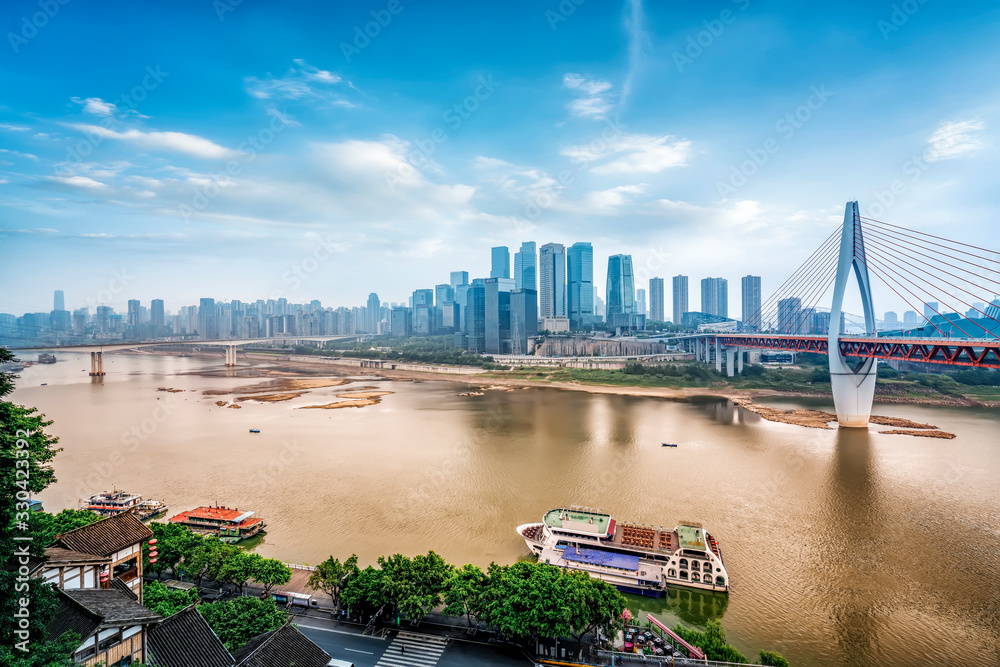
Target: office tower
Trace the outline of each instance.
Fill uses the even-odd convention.
[[[941,311],[940,307],[938,302],[925,302],[923,305],[923,309],[925,321],[929,321],[936,315]]]
[[[490,278],[485,281],[485,333],[484,338],[486,354],[511,354],[511,295],[513,284],[512,279],[496,278]]]
[[[485,291],[485,279],[474,279],[467,291],[467,295],[465,331],[468,336],[468,350],[482,353],[485,349],[486,312]]]
[[[726,318],[728,318],[728,280],[721,278],[706,278],[701,281],[701,312]]]
[[[741,278],[742,295],[742,319],[744,331],[759,331],[761,326],[761,278],[758,276],[748,275]]]
[[[417,289],[412,294],[412,306],[416,307],[420,305],[433,305],[434,301],[434,290],[430,289]]]
[[[567,250],[567,271],[568,277],[567,306],[570,328],[576,330],[590,328],[594,318],[593,257],[593,249],[590,242],[576,242]]]
[[[540,288],[539,293],[539,318],[567,318],[566,303],[566,252],[563,244],[549,243],[542,246],[539,253],[538,272]]]
[[[390,322],[390,335],[395,338],[404,338],[412,336],[412,309],[405,307],[395,307],[391,309]]]
[[[501,278],[510,279],[510,256],[509,249],[505,246],[492,247],[491,254],[491,278]]]
[[[164,301],[161,299],[154,299],[151,301],[150,314],[150,323],[157,335],[161,335],[161,330],[165,325]]]
[[[137,326],[141,324],[140,305],[140,301],[135,299],[128,300],[127,321],[128,326]]]
[[[885,324],[889,325],[893,325],[898,323],[898,317],[896,312],[892,311],[887,311],[884,315],[884,320]]]
[[[811,311],[810,322],[808,328],[808,333],[816,335],[824,335],[829,333],[829,329],[831,314],[827,311],[817,311],[814,309],[808,309]],[[804,333],[806,327],[802,327]]]
[[[450,284],[453,290],[460,286],[469,284],[469,275],[467,271],[452,271],[450,274]]]
[[[977,319],[984,318],[987,309],[985,304],[982,302],[974,302],[971,308],[966,312],[966,317],[970,319]]]
[[[915,311],[909,310],[904,312],[903,321],[904,325],[914,325],[918,324],[918,315]]]
[[[680,324],[682,320],[684,313],[689,312],[688,303],[689,292],[688,283],[688,277],[683,275],[677,275],[672,278],[672,312],[674,324]]]
[[[996,320],[1000,320],[1000,298],[991,301],[991,303],[986,307],[985,312],[985,317]]]
[[[657,277],[649,279],[649,319],[653,321],[664,322],[665,316],[664,279]]]
[[[454,291],[450,284],[439,284],[435,286],[435,305],[441,307],[446,303],[454,301]]]
[[[778,332],[788,334],[799,333],[802,317],[802,303],[800,298],[795,297],[778,300],[778,319],[777,326]]]
[[[647,315],[646,296],[646,290],[643,288],[636,288],[636,313],[638,314]]]
[[[368,296],[365,314],[365,327],[368,333],[375,334],[379,334],[379,323],[381,319],[381,302],[377,294],[373,292]]]
[[[594,296],[594,318],[596,322],[603,322],[606,315],[606,310],[604,301],[597,295]]]
[[[64,293],[63,290],[54,290],[54,303],[53,310],[58,311],[66,310],[65,309]]]
[[[211,340],[218,339],[219,333],[217,324],[216,305],[213,298],[201,298],[198,309],[198,333],[200,338],[204,340]]]
[[[537,290],[537,261],[536,246],[535,242],[523,242],[519,252],[515,253],[514,264],[514,271],[515,289],[526,289]]]
[[[609,323],[614,315],[635,313],[635,300],[634,277],[632,265],[632,259],[630,255],[618,254],[609,257],[607,277],[606,300],[606,307]]]
[[[528,339],[537,335],[538,325],[537,291],[532,289],[516,289],[511,293],[510,302],[510,318],[511,354],[524,355],[528,353]]]

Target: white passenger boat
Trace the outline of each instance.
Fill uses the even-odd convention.
[[[545,514],[541,523],[529,523],[517,527],[517,532],[540,561],[569,570],[582,570],[625,591],[661,597],[669,586],[680,586],[728,593],[730,582],[718,541],[698,523],[683,522],[670,531],[663,528],[617,521],[608,513],[584,507],[554,508]]]

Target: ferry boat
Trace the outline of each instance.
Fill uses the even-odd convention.
[[[682,522],[671,531],[663,528],[617,521],[606,512],[584,507],[554,508],[546,512],[541,523],[528,523],[517,527],[517,532],[540,561],[565,569],[582,570],[625,591],[651,596],[663,596],[670,585],[728,593],[730,581],[718,541],[698,523]]]
[[[170,523],[178,523],[189,527],[199,532],[218,536],[222,541],[233,543],[252,537],[262,532],[266,526],[262,518],[255,517],[255,512],[236,509],[218,505],[199,507],[180,514],[170,519]]]
[[[125,491],[114,489],[109,492],[103,492],[93,495],[82,504],[81,508],[95,512],[104,516],[112,516],[127,511],[134,511],[140,519],[144,520],[164,512],[168,509],[166,504],[161,501],[153,500],[144,500],[142,496]]]

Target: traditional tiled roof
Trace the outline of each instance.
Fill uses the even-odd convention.
[[[58,637],[69,631],[76,632],[85,638],[102,628],[152,624],[163,620],[160,615],[138,604],[133,598],[118,589],[77,589],[69,590],[57,589],[60,599],[60,604],[48,629],[50,636]]]
[[[51,546],[45,549],[45,564],[49,566],[56,567],[86,564],[98,564],[110,562],[107,556],[81,552],[57,546]]]
[[[234,664],[234,660],[199,612],[193,605],[171,616],[150,631],[148,642],[150,653],[149,663],[158,667],[229,667]]]
[[[78,552],[106,556],[154,537],[152,531],[131,512],[124,512],[100,520],[93,523],[57,536],[54,544]]]
[[[83,638],[87,638],[100,628],[103,620],[102,616],[91,611],[58,589],[60,596],[60,603],[55,615],[47,628],[50,637],[56,638],[70,631],[75,632]]]
[[[110,586],[124,593],[134,600],[138,602],[138,595],[134,592],[132,588],[119,577],[115,577],[110,582]]]
[[[329,655],[288,622],[278,629],[254,638],[238,651],[235,656],[238,667],[301,667],[325,667],[331,659]]]

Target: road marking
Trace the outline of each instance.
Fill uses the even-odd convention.
[[[358,653],[362,653],[370,655],[374,655],[374,653],[372,652],[354,649],[348,647],[344,647],[344,650]]]
[[[376,667],[435,667],[447,648],[447,639],[445,638],[399,632],[376,663]]]
[[[364,635],[354,632],[321,627],[301,624],[295,624],[299,627],[308,629],[334,633],[348,635],[359,638],[370,639],[381,641],[386,641],[384,638]]]

